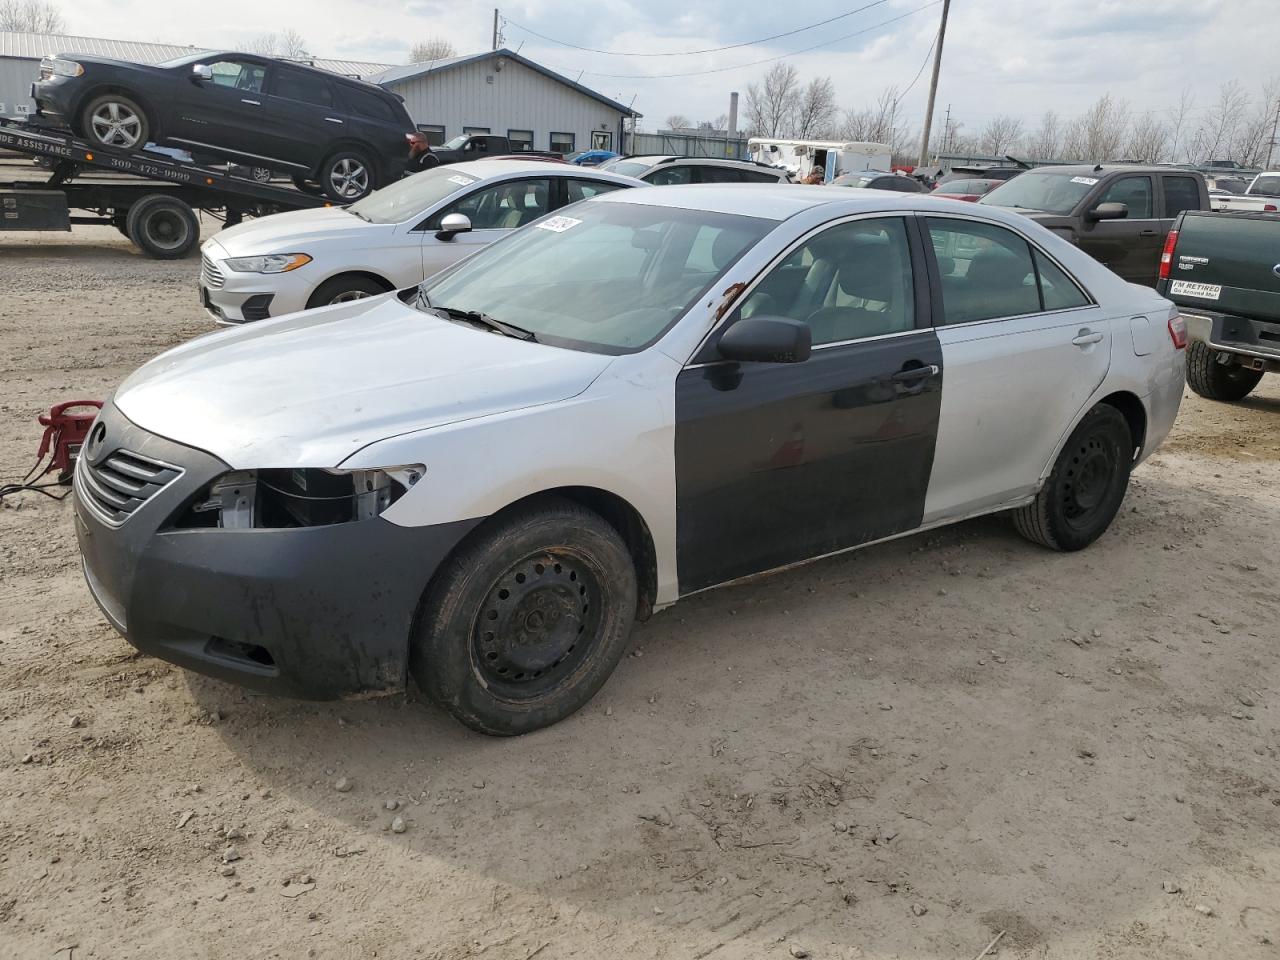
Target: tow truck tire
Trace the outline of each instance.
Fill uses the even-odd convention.
[[[422,691],[471,729],[492,736],[518,735],[556,723],[583,707],[605,683],[624,653],[636,612],[637,578],[633,560],[620,534],[598,514],[561,497],[547,496],[487,520],[444,562],[425,594],[411,643],[410,671]]]
[[[1062,551],[1079,551],[1094,542],[1110,525],[1119,510],[1127,488],[1134,455],[1133,439],[1127,422],[1119,410],[1108,404],[1098,404],[1085,414],[1062,448],[1051,472],[1033,502],[1011,512],[1015,527],[1024,538],[1047,548]]]
[[[79,121],[82,135],[87,140],[97,146],[121,150],[140,151],[151,138],[152,125],[146,112],[136,101],[127,96],[111,93],[93,98],[80,113]]]
[[[199,221],[193,209],[183,201],[160,194],[153,194],[144,197],[130,207],[127,218],[127,235],[150,258],[165,260],[185,258],[199,243]]]
[[[1255,388],[1261,379],[1263,371],[1251,370],[1237,364],[1227,365],[1219,362],[1215,351],[1202,341],[1194,339],[1187,347],[1187,382],[1189,387],[1201,397],[1217,401],[1233,402],[1241,400]]]

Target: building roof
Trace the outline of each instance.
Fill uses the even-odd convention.
[[[387,86],[472,63],[499,58],[510,59],[572,89],[608,106],[627,116],[638,117],[643,116],[631,108],[561,75],[509,49],[503,48],[475,54],[447,58],[399,67],[392,67],[377,75],[366,77],[372,82]]]
[[[0,57],[37,60],[48,54],[59,52],[88,54],[138,63],[152,64],[182,56],[212,49],[195,45],[179,45],[116,40],[75,36],[0,31]],[[308,58],[304,62],[321,69],[344,75],[364,78],[389,70],[389,64],[336,59]]]

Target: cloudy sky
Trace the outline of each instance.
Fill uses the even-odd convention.
[[[700,121],[726,112],[730,90],[743,91],[770,66],[754,62],[785,55],[805,80],[818,74],[832,77],[842,107],[861,108],[891,84],[904,88],[921,75],[899,106],[918,125],[923,115],[929,70],[920,71],[937,30],[942,3],[925,0],[882,0],[859,13],[780,39],[713,53],[683,53],[757,40],[864,7],[872,0],[818,0],[809,4],[751,3],[740,0],[526,0],[502,5],[505,45],[623,102],[632,102],[647,118],[641,129],[654,129],[673,112]],[[938,104],[975,134],[992,116],[1007,113],[1023,117],[1030,128],[1049,107],[1070,119],[1105,91],[1124,98],[1134,112],[1167,110],[1189,86],[1195,95],[1193,115],[1209,112],[1219,83],[1234,77],[1254,92],[1280,70],[1276,49],[1276,0],[953,0],[944,53]],[[216,4],[183,0],[61,0],[70,33],[92,36],[236,47],[265,32],[297,29],[315,55],[402,63],[415,39],[444,36],[463,54],[490,48],[493,6],[459,0],[221,0]],[[582,47],[625,54],[590,52],[539,38],[529,31]],[[698,76],[669,76],[716,70]]]

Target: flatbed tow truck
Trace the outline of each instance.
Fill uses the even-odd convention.
[[[61,129],[0,118],[0,149],[39,162],[49,171],[46,180],[0,180],[0,231],[70,230],[73,224],[112,224],[150,257],[175,260],[189,255],[199,244],[199,211],[204,211],[232,226],[247,216],[260,216],[282,211],[330,205],[327,199],[291,188],[240,178],[224,170],[145,151],[129,151],[98,147]],[[0,171],[15,170],[13,164],[4,164]]]

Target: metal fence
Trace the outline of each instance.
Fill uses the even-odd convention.
[[[711,137],[671,134],[632,133],[628,135],[628,153],[634,155],[666,155],[734,159],[748,159],[746,138]]]

